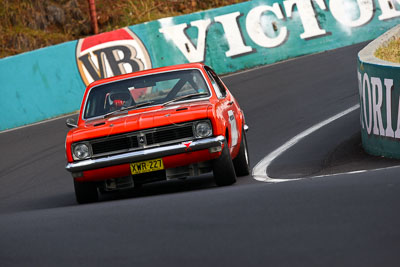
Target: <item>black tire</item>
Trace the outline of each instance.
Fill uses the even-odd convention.
[[[74,180],[74,184],[75,192],[76,199],[79,204],[83,204],[88,203],[97,202],[99,198],[98,193],[97,186],[95,183],[91,182],[78,182]]]
[[[237,176],[245,176],[250,174],[250,161],[248,151],[246,134],[243,128],[242,131],[242,138],[241,140],[239,153],[233,161],[234,166],[235,170]]]
[[[215,183],[219,186],[224,186],[234,184],[236,181],[236,176],[235,171],[231,157],[226,140],[220,157],[214,160],[213,165],[213,171]]]

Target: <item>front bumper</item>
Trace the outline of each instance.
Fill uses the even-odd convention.
[[[212,148],[216,148],[221,147],[225,140],[225,136],[217,136],[194,141],[187,147],[187,142],[159,147],[152,148],[120,154],[106,157],[102,158],[94,159],[83,160],[78,162],[68,163],[66,166],[66,170],[70,172],[79,172],[108,167],[123,164],[141,161],[184,153],[197,151]]]

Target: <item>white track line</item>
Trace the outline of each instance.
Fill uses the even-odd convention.
[[[358,104],[342,112],[319,123],[304,131],[297,135],[275,150],[269,154],[259,162],[257,164],[253,169],[252,174],[253,178],[259,181],[276,183],[279,182],[292,181],[301,179],[302,178],[294,179],[276,179],[269,177],[267,173],[267,169],[270,164],[274,160],[283,153],[300,141],[300,140],[316,131],[326,125],[346,115],[359,108],[361,106]]]
[[[0,129],[0,134],[6,133],[22,129],[27,128],[33,126],[39,125],[54,121],[67,118],[67,117],[79,114],[79,111],[74,111],[74,112],[66,114],[51,118],[42,120],[37,122],[20,126],[14,128],[8,129],[1,131]]]

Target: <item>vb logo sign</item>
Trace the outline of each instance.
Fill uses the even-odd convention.
[[[132,31],[127,28],[117,30],[85,38],[79,40],[76,49],[76,58],[79,71],[85,85],[87,85],[97,80],[127,73],[148,69],[152,67],[150,57],[145,47],[139,38]]]

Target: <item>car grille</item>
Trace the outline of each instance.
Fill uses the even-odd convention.
[[[171,141],[183,139],[191,137],[193,137],[193,129],[192,125],[188,125],[190,126],[186,126],[178,128],[165,130],[155,131],[157,132],[148,133],[144,136],[146,136],[147,143],[148,145],[152,145],[158,143],[170,142]]]
[[[128,137],[125,137],[108,140],[92,143],[92,150],[94,155],[107,153],[111,152],[124,150],[128,150],[139,147],[139,143],[137,137],[138,136],[132,136]]]
[[[143,131],[133,132],[126,134],[110,136],[106,138],[102,138],[91,140],[89,141],[92,148],[93,157],[97,157],[120,153],[141,149],[154,146],[165,145],[182,141],[191,140],[194,138],[193,127],[193,122],[190,123],[178,124],[145,130]]]

